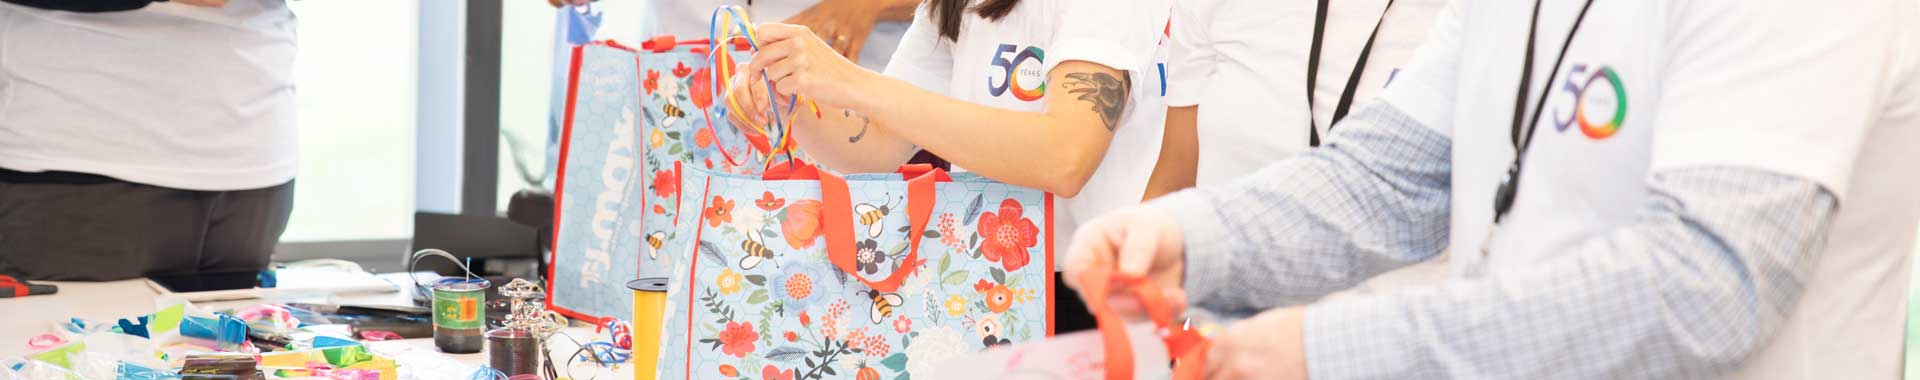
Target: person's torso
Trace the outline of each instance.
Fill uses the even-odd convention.
[[[950,50],[953,68],[946,96],[978,104],[1025,112],[1046,111],[1047,65],[1064,14],[1076,0],[1025,0],[1000,20],[990,21],[970,13],[962,22],[958,38],[942,45]],[[1108,211],[1138,204],[1157,158],[1165,111],[1163,70],[1166,46],[1162,42],[1150,61],[1114,68],[1127,71],[1132,84],[1129,102],[1099,167],[1075,198],[1062,198],[1058,204],[1055,230],[1057,254],[1064,254],[1076,225]],[[1125,25],[1163,31],[1166,19],[1163,15],[1152,25]],[[965,170],[957,164],[954,170]]]
[[[1226,0],[1214,6],[1211,17],[1202,21],[1211,32],[1215,71],[1198,103],[1197,132],[1200,148],[1195,183],[1202,185],[1228,182],[1278,160],[1304,151],[1309,147],[1308,100],[1305,85],[1316,17],[1317,1]],[[1336,107],[1358,59],[1377,24],[1380,29],[1353,97],[1355,109],[1372,98],[1421,43],[1440,8],[1446,4],[1443,0],[1395,0],[1387,11],[1387,0],[1330,1],[1310,113],[1324,141]],[[1174,6],[1200,6],[1177,1]]]
[[[236,0],[218,9],[157,2],[141,10],[93,14],[50,11],[0,3],[0,166],[23,171],[60,170],[102,174],[134,182],[197,190],[229,190],[266,187],[289,181],[295,172],[295,104],[292,69],[296,49],[295,18],[283,0]]]
[[[815,0],[649,0],[651,7],[644,11],[655,13],[642,18],[652,23],[643,27],[643,39],[658,35],[672,35],[680,39],[704,39],[709,35],[713,11],[718,7],[731,5],[743,7],[755,23],[783,22],[820,2]],[[876,22],[858,57],[858,63],[862,66],[875,71],[883,70],[908,25],[904,22]]]
[[[1528,110],[1544,88],[1549,88],[1523,167],[1517,200],[1496,234],[1491,234],[1494,192],[1513,157],[1511,122],[1531,7],[1519,1],[1469,8],[1458,64],[1457,102],[1453,112],[1451,246],[1455,271],[1471,277],[1486,272],[1520,271],[1560,257],[1572,247],[1635,222],[1650,198],[1646,185],[1663,87],[1674,33],[1665,21],[1677,17],[1664,1],[1595,2],[1557,72],[1548,83],[1556,55],[1583,1],[1547,1],[1541,9]],[[1913,93],[1913,75],[1906,76],[1907,94],[1880,111],[1853,166],[1852,183],[1835,219],[1803,297],[1783,329],[1736,374],[1736,378],[1889,377],[1898,373],[1908,260],[1913,253],[1916,214],[1920,214],[1920,177],[1900,164],[1920,160],[1920,101]]]

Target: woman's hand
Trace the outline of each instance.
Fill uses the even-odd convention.
[[[871,83],[878,80],[878,74],[857,66],[819,38],[805,26],[773,23],[759,25],[757,32],[760,49],[753,57],[745,72],[749,75],[748,84],[762,85],[762,75],[775,83],[774,90],[783,103],[788,96],[795,95],[817,102],[823,108],[844,108],[863,110],[856,103],[866,100],[866,90],[874,87]],[[764,96],[755,96],[753,109],[766,109],[768,100]]]
[[[739,65],[734,74],[729,80],[725,96],[728,101],[725,105],[730,108],[727,114],[728,119],[738,126],[746,127],[756,130],[762,130],[768,122],[764,108],[767,103],[765,88],[763,83],[749,81],[745,65]]]
[[[856,63],[867,38],[886,6],[878,0],[824,0],[785,20],[784,23],[808,27],[839,54]]]
[[[1064,266],[1064,277],[1071,288],[1079,289],[1078,278],[1088,270],[1105,269],[1113,270],[1115,281],[1111,286],[1109,304],[1118,312],[1131,319],[1139,319],[1146,316],[1132,292],[1126,285],[1131,280],[1145,279],[1164,288],[1166,300],[1174,305],[1185,305],[1186,297],[1182,284],[1184,265],[1183,244],[1179,227],[1164,212],[1148,207],[1135,207],[1113,212],[1083,224],[1075,235]]]
[[[1264,312],[1254,317],[1230,325],[1221,333],[1214,336],[1206,361],[1206,379],[1217,380],[1260,379],[1307,379],[1303,337],[1304,309],[1295,307]]]

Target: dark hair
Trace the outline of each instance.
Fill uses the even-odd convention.
[[[929,0],[929,9],[934,22],[939,26],[939,35],[950,40],[957,40],[961,24],[966,12],[970,10],[991,21],[997,21],[1010,13],[1013,8],[1019,4],[1020,0],[977,0],[979,4],[970,6],[975,0]]]

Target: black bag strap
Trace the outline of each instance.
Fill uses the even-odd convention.
[[[1321,141],[1318,131],[1317,122],[1312,115],[1320,58],[1323,44],[1328,11],[1330,0],[1319,0],[1316,8],[1313,40],[1310,46],[1306,84],[1309,122],[1310,147],[1318,147]],[[1370,56],[1371,50],[1389,12],[1394,0],[1389,0],[1357,59],[1339,99],[1332,119],[1328,127],[1330,132],[1333,125],[1338,123],[1349,112],[1358,86]]]

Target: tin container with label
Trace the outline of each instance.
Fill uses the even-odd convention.
[[[442,352],[463,354],[480,352],[485,347],[485,341],[482,333],[485,326],[485,294],[491,285],[487,280],[478,278],[465,279],[461,278],[446,278],[435,282],[431,287],[432,293],[434,340],[435,344]]]

